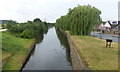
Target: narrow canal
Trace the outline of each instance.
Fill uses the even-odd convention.
[[[43,40],[39,43],[36,44],[35,48],[32,53],[28,60],[23,68],[23,72],[25,70],[72,70],[72,67],[70,61],[70,51],[68,43],[66,37],[59,31],[55,30],[55,27],[53,27],[49,29],[47,33],[47,34],[44,35]]]

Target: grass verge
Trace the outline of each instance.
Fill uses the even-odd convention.
[[[81,56],[82,56],[84,62],[85,60],[88,64],[88,67],[93,70],[118,70],[118,43],[114,42],[112,43],[112,47],[110,48],[106,48],[105,45],[105,40],[100,39],[95,37],[89,36],[71,36],[71,38],[74,44],[75,44],[80,55]]]
[[[31,46],[34,41],[34,39],[29,39],[19,38],[15,36],[10,34],[10,33],[6,31],[7,32],[2,32],[2,53],[3,59],[1,59],[5,61],[6,59],[6,62],[3,68],[3,70],[19,70],[21,67],[25,58],[28,54],[28,53],[31,48],[30,46]]]

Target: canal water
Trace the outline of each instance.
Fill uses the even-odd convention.
[[[70,61],[70,49],[66,38],[62,32],[56,30],[55,27],[53,27],[49,29],[47,33],[47,34],[44,35],[43,40],[40,41],[42,42],[37,43],[34,50],[33,51],[31,55],[23,68],[23,72],[25,70],[72,70],[72,67]]]

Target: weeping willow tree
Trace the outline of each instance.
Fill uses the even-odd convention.
[[[69,9],[69,10],[67,14],[68,15],[62,16],[60,18],[56,20],[56,25],[55,23],[56,28],[61,28],[63,30],[69,30],[71,34],[76,35],[89,35],[95,26],[99,24],[101,21],[101,16],[100,18],[101,11],[96,8],[89,5],[86,5],[82,6],[78,6],[72,9]]]

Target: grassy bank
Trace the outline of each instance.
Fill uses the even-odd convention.
[[[34,41],[34,39],[29,39],[19,38],[10,34],[10,33],[6,31],[7,32],[2,32],[2,48],[3,54],[2,52],[3,59],[1,60],[5,61],[6,59],[6,62],[4,66],[3,70],[19,70],[22,65],[25,58],[27,56],[30,49],[30,47]]]
[[[71,38],[73,42],[77,48],[78,52],[79,52],[80,56],[82,56],[83,61],[86,61],[88,63],[88,67],[93,70],[118,70],[118,43],[113,42],[112,44],[112,48],[105,48],[105,40],[100,39],[95,37],[89,36],[71,36]]]

